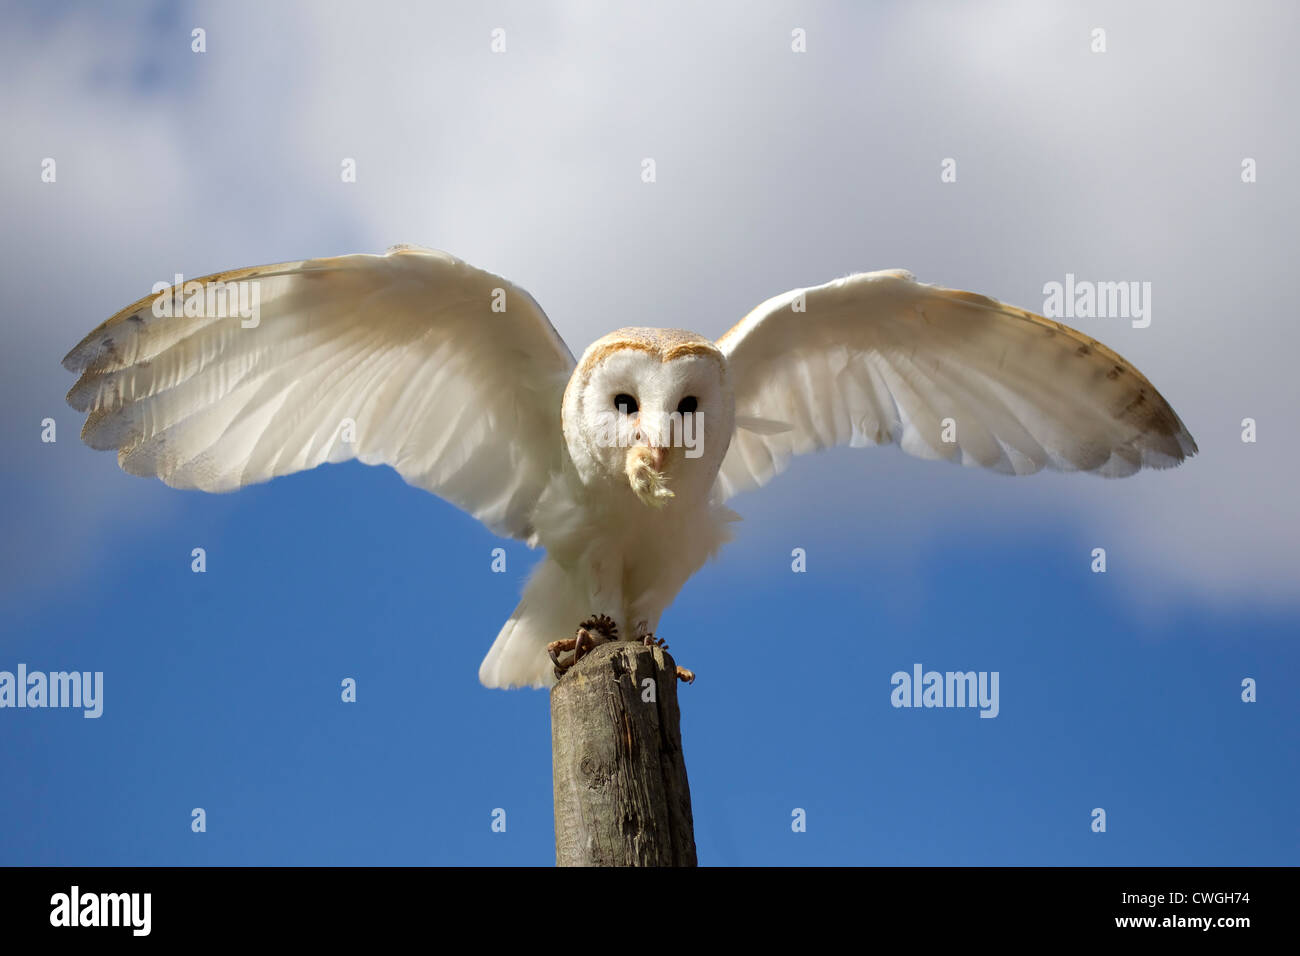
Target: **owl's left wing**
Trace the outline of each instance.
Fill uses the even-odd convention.
[[[148,296],[106,321],[69,352],[63,364],[81,375],[68,394],[70,405],[89,414],[81,437],[94,448],[116,450],[121,467],[132,474],[158,477],[171,486],[221,492],[347,458],[394,467],[406,480],[462,507],[500,534],[528,539],[533,507],[562,455],[561,396],[575,360],[533,298],[515,285],[442,252],[397,246],[386,255],[351,255],[244,269],[196,280],[198,300],[175,289]],[[259,314],[244,319],[231,305],[258,305]],[[173,299],[180,314],[167,316],[158,299]],[[183,304],[197,302],[192,315],[184,315]]]
[[[860,446],[896,442],[910,454],[1019,475],[1045,468],[1089,471],[1110,477],[1130,475],[1143,467],[1169,467],[1196,453],[1194,440],[1167,402],[1136,368],[1106,347],[1065,325],[979,295],[918,283],[905,271],[856,274],[813,288],[793,290],[764,302],[720,339],[735,393],[737,429],[717,479],[720,498],[767,483],[795,455],[838,445]]]

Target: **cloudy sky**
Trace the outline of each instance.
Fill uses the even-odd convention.
[[[715,337],[769,295],[858,271],[891,268],[1042,311],[1046,282],[1080,279],[1152,283],[1150,327],[1113,317],[1070,320],[1139,366],[1187,422],[1201,453],[1180,469],[1115,481],[1055,473],[1015,480],[907,458],[894,449],[841,450],[801,461],[769,489],[737,499],[743,541],[690,585],[662,625],[682,662],[707,676],[687,693],[685,728],[703,862],[1297,862],[1297,475],[1294,272],[1300,130],[1292,117],[1300,76],[1291,48],[1300,18],[1290,4],[1099,3],[429,4],[268,3],[10,4],[0,45],[5,324],[11,338],[2,355],[5,533],[0,598],[10,622],[0,667],[104,669],[111,698],[100,722],[0,711],[0,757],[23,763],[30,786],[0,796],[0,814],[35,823],[0,853],[0,862],[547,862],[550,808],[545,696],[484,692],[474,673],[536,556],[512,543],[510,581],[493,580],[485,557],[499,542],[460,513],[382,471],[350,463],[217,499],[130,477],[80,443],[60,358],[91,327],[170,276],[414,243],[444,249],[528,288],[575,351],[623,325],[686,327]],[[888,675],[925,655],[939,668],[1000,669],[1022,702],[993,721],[935,720],[888,707]],[[361,764],[305,822],[266,821],[337,758],[336,742]],[[368,820],[403,787],[398,812],[444,814],[452,831],[412,847]],[[206,800],[239,815],[245,841],[193,848],[187,814]],[[1085,817],[1108,802],[1132,801],[1143,822],[1098,851]],[[523,821],[509,846],[477,833],[482,814],[513,799]],[[808,803],[841,828],[791,845],[788,808]],[[331,687],[354,670],[363,678],[362,719],[343,716]],[[1207,814],[1237,823],[1179,844],[1173,823]],[[143,798],[120,766],[185,783]],[[985,762],[967,772],[983,796],[944,787],[955,759]],[[1059,769],[1058,786],[1037,794],[1031,750]],[[75,770],[42,758],[56,739],[92,763]],[[1160,741],[1187,759],[1156,768],[1142,746]],[[206,581],[188,573],[190,547],[216,554]],[[1269,688],[1256,706],[1237,699],[1247,675]],[[791,548],[810,552],[807,580],[791,581]],[[1088,573],[1089,552],[1107,548],[1105,584]],[[74,795],[89,781],[109,796],[91,808]],[[276,742],[283,727],[299,733],[291,761]],[[136,836],[105,835],[126,813]],[[57,442],[40,441],[44,418],[56,419]],[[341,182],[343,159],[356,159],[357,182]],[[1242,442],[1242,419],[1256,420],[1258,441]],[[956,159],[957,182],[940,181],[944,159]],[[206,53],[192,52],[192,29],[206,30]],[[756,697],[755,681],[793,684]],[[754,716],[737,741],[736,713]]]

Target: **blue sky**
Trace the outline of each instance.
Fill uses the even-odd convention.
[[[321,5],[270,4],[257,31],[240,5],[127,6],[114,18],[74,4],[16,9],[3,41],[7,134],[0,180],[7,212],[3,401],[5,528],[0,669],[104,671],[105,713],[0,709],[0,864],[551,864],[554,860],[547,695],[482,689],[476,669],[538,557],[384,469],[339,464],[220,497],[181,492],[120,473],[111,457],[82,447],[59,359],[84,333],[163,277],[413,242],[443,248],[528,287],[574,350],[620,324],[683,326],[716,336],[768,295],[856,270],[905,266],[924,278],[1041,309],[1042,285],[1067,273],[1154,283],[1151,328],[1103,319],[1075,323],[1136,362],[1186,420],[1203,453],[1180,469],[1114,482],[1055,473],[1014,480],[907,458],[895,449],[838,450],[798,461],[769,488],[737,498],[738,540],[688,584],[659,629],[700,680],[680,693],[701,864],[1296,864],[1300,718],[1294,447],[1294,310],[1283,291],[1300,191],[1286,165],[1300,150],[1283,104],[1300,71],[1283,52],[1296,15],[1281,4],[1226,27],[1209,7],[994,5],[980,13],[888,5],[593,13],[584,5],[494,5],[324,14]],[[1001,713],[891,708],[890,676],[919,662],[928,669],[998,671]],[[950,193],[938,183],[939,159],[956,154],[961,172]],[[338,157],[359,157],[355,189],[337,184]],[[637,179],[642,156],[656,156],[661,180],[650,190]],[[1238,180],[1244,155],[1267,171],[1253,191]],[[807,59],[791,59],[790,28],[808,28]],[[1089,29],[1107,26],[1111,51],[1089,54]],[[493,60],[487,34],[506,27],[510,52]],[[191,25],[208,29],[208,54],[189,52]],[[1257,445],[1238,438],[1245,415],[1261,421]],[[58,184],[38,179],[45,156],[58,159]],[[1107,574],[1088,570],[1096,546],[1108,548]],[[207,549],[207,573],[190,572],[191,548]],[[357,679],[357,703],[340,702],[342,678]],[[1244,677],[1258,680],[1258,703],[1240,701]],[[190,832],[192,808],[207,810],[207,833]],[[1107,809],[1107,833],[1090,831],[1092,808]],[[44,417],[57,420],[58,442],[39,441]],[[507,549],[507,574],[489,570],[496,546]],[[791,832],[792,809],[808,811],[807,833]],[[791,573],[794,547],[808,552],[808,572]]]
[[[1167,611],[1163,621],[1144,621],[1116,597],[1110,580],[1088,573],[1069,544],[1078,531],[1064,519],[1028,535],[939,535],[902,574],[869,550],[808,536],[809,572],[793,575],[783,547],[736,547],[689,586],[661,629],[700,680],[680,693],[701,863],[1294,864],[1297,704],[1282,682],[1296,670],[1293,614]],[[174,522],[122,540],[110,563],[68,596],[14,613],[10,656],[50,670],[69,666],[105,671],[104,717],[90,721],[71,711],[5,711],[6,818],[5,862],[112,864],[372,863],[548,864],[553,858],[547,698],[541,691],[488,692],[473,675],[531,560],[526,548],[507,544],[509,574],[488,572],[494,538],[472,521],[385,471],[345,464],[217,499],[187,492]],[[889,705],[889,675],[913,665],[1000,671],[1000,715],[991,721],[970,710],[896,710]],[[191,574],[188,553],[195,540],[208,546],[209,571]],[[1260,680],[1260,703],[1239,702],[1241,675]],[[339,702],[341,677],[357,678],[357,704]],[[189,811],[207,809],[208,833],[189,832]],[[1091,834],[1089,812],[1107,808],[1108,833]],[[791,808],[808,810],[808,832],[790,832]],[[490,812],[506,809],[507,833],[490,832]]]

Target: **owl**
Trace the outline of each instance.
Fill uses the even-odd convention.
[[[524,289],[442,252],[399,245],[384,255],[353,255],[250,268],[165,286],[111,317],[70,350],[63,365],[79,375],[67,401],[87,417],[81,436],[92,448],[116,450],[123,470],[179,487],[222,493],[329,462],[382,464],[480,519],[492,531],[546,550],[478,671],[486,687],[550,686],[588,647],[607,639],[654,641],[660,617],[692,575],[731,538],[731,497],[766,484],[796,455],[837,446],[897,445],[909,454],[1021,476],[1048,468],[1117,477],[1178,464],[1198,450],[1185,425],[1151,383],[1121,356],[1068,326],[982,296],[920,283],[905,271],[864,272],[765,300],[717,341],[677,329],[622,328],[596,340],[576,361],[539,306]]]

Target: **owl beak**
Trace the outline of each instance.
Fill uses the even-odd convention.
[[[660,444],[657,439],[660,433],[656,428],[656,424],[653,420],[648,422],[640,422],[634,434],[635,444],[633,451],[638,458],[647,464],[657,472],[662,472],[670,450],[667,445]]]
[[[629,450],[626,465],[626,474],[633,491],[642,502],[656,508],[663,507],[667,500],[673,497],[673,493],[667,486],[667,479],[662,470],[668,449],[644,444],[639,444]]]

